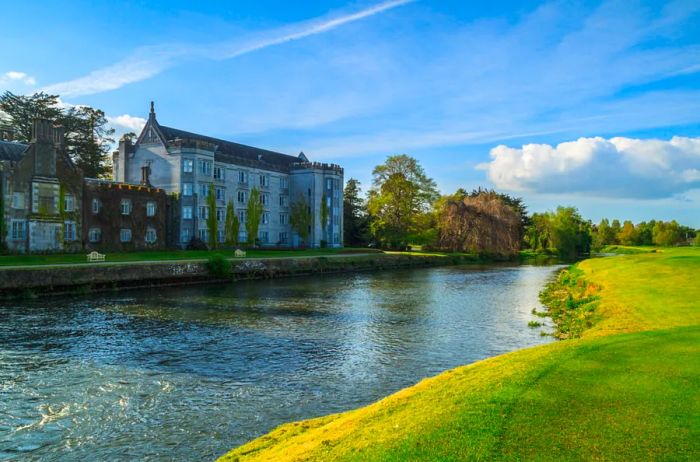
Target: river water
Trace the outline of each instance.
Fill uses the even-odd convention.
[[[523,347],[552,341],[527,326],[533,308],[540,308],[537,295],[556,267],[516,266],[465,266],[233,283],[229,285],[168,288],[86,296],[49,298],[0,304],[0,459],[53,461],[92,460],[209,460],[285,422],[338,412],[365,405],[424,378],[456,366]]]

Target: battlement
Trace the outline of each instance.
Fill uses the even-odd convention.
[[[292,169],[311,169],[326,170],[333,171],[339,174],[343,174],[344,171],[343,168],[336,164],[323,163],[319,162],[297,162],[292,164]]]

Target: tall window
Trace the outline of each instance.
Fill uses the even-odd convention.
[[[284,189],[288,188],[288,178],[284,177],[283,177],[281,178],[280,179],[280,188]]]
[[[92,243],[96,243],[100,242],[101,238],[101,229],[99,228],[90,228],[88,235],[89,241]]]
[[[155,216],[156,212],[156,202],[152,201],[148,201],[146,204],[146,208],[147,216],[151,217]]]
[[[192,196],[193,192],[193,184],[188,182],[186,182],[182,184],[182,195],[185,196]]]
[[[183,206],[182,213],[182,218],[185,219],[192,219],[193,217],[193,210],[192,206]]]
[[[99,213],[101,208],[101,203],[99,199],[95,198],[93,198],[92,201],[92,213],[95,214]]]
[[[126,243],[131,241],[132,237],[131,229],[120,229],[120,240],[122,243]]]
[[[72,241],[76,240],[76,225],[74,221],[66,221],[64,224],[64,240],[67,241]]]
[[[206,220],[209,216],[209,207],[207,206],[200,206],[199,209],[199,218],[202,220]]]
[[[26,239],[26,220],[12,220],[11,225],[11,238],[14,240],[22,240]]]
[[[211,161],[203,160],[199,160],[198,163],[199,169],[198,169],[200,174],[207,176],[211,176],[212,172],[212,163]]]
[[[279,224],[282,225],[287,225],[288,223],[288,215],[285,213],[280,213],[279,216]]]
[[[245,191],[239,191],[237,196],[238,200],[238,202],[242,204],[246,204],[247,202],[247,192]]]
[[[24,209],[25,207],[25,199],[24,201],[25,196],[23,192],[14,192],[12,198],[11,207],[14,209]]]
[[[264,206],[268,206],[270,202],[269,195],[270,194],[265,193],[263,194],[261,194],[260,197],[261,202]]]
[[[131,200],[127,199],[122,199],[120,205],[121,214],[123,215],[127,215],[131,214],[132,209],[132,205]]]
[[[190,230],[189,228],[186,228],[182,229],[181,237],[181,241],[184,243],[185,243],[189,242],[191,238]]]
[[[225,209],[223,208],[218,208],[216,209],[216,213],[217,221],[220,222],[224,222],[225,220]]]
[[[153,227],[148,227],[145,234],[145,242],[151,244],[155,243],[157,238],[156,231]]]
[[[259,178],[259,183],[261,187],[268,187],[269,185],[269,176],[265,175],[260,175]]]
[[[75,197],[71,194],[66,194],[64,197],[64,211],[67,212],[73,212],[75,209]]]
[[[215,187],[216,200],[220,200],[221,201],[225,200],[225,191],[223,188],[217,187],[216,189]]]
[[[247,184],[248,182],[248,174],[246,171],[242,171],[242,170],[238,172],[239,183]]]
[[[261,222],[264,226],[265,225],[269,224],[269,213],[266,212],[262,214],[261,218]]]
[[[199,183],[199,194],[202,198],[207,197],[208,197],[209,193],[209,184],[207,183]]]
[[[192,159],[183,159],[183,172],[186,173],[192,173],[193,171],[193,165],[194,163]]]
[[[332,189],[333,185],[333,179],[329,178],[327,178],[326,181],[326,189]]]
[[[259,234],[259,239],[262,245],[263,244],[267,244],[269,241],[269,236],[268,231],[260,231]]]
[[[225,178],[225,169],[222,167],[214,167],[214,178],[217,180],[222,180],[222,182]]]
[[[239,223],[242,225],[246,223],[246,211],[244,210],[240,210],[239,212],[238,210],[239,219]]]
[[[279,205],[282,207],[287,207],[289,204],[289,200],[288,196],[284,195],[281,195],[279,198]]]
[[[279,236],[278,234],[279,239],[278,239],[280,244],[286,244],[288,240],[288,236],[287,232],[279,232]]]

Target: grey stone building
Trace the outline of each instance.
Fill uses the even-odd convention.
[[[174,232],[181,247],[185,246],[194,236],[208,241],[206,218],[209,212],[206,201],[211,185],[216,197],[216,211],[219,233],[217,239],[223,243],[226,208],[229,201],[233,203],[240,222],[239,239],[242,243],[248,240],[245,229],[247,203],[253,186],[260,191],[264,210],[257,238],[262,246],[297,246],[303,244],[290,223],[291,205],[303,197],[312,216],[312,225],[306,246],[319,247],[323,242],[332,247],[342,247],[343,169],[337,165],[311,162],[303,153],[293,156],[197,134],[159,124],[152,103],[148,120],[134,145],[128,140],[120,141],[119,150],[113,154],[114,179],[119,182],[139,184],[144,166],[150,168],[150,182],[153,186],[178,195],[179,212],[172,214],[178,217]],[[321,214],[323,200],[328,206],[328,219],[322,227]]]

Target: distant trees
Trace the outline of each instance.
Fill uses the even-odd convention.
[[[264,212],[260,191],[254,186],[250,192],[248,201],[246,214],[247,216],[245,225],[247,234],[247,240],[249,245],[255,245],[258,234],[259,227],[263,212]]]
[[[354,246],[367,245],[369,238],[369,226],[368,215],[365,202],[360,195],[361,191],[360,182],[354,178],[350,178],[346,183],[344,190],[343,203],[343,228],[344,242],[346,246]]]
[[[521,215],[500,195],[492,191],[480,191],[470,195],[462,195],[460,190],[454,195],[442,201],[437,212],[437,225],[438,229],[437,248],[452,251],[513,255],[519,251],[521,242]]]
[[[608,219],[603,219],[598,226],[593,229],[593,247],[599,249],[609,245],[618,244],[632,246],[654,245],[665,246],[679,245],[685,242],[690,243],[696,235],[696,230],[681,225],[675,221],[668,222],[652,220],[648,222],[642,222],[635,224],[627,220],[620,226],[607,226]],[[614,220],[612,224],[619,223],[618,219]]]
[[[583,219],[575,207],[558,207],[555,212],[536,213],[532,215],[531,222],[526,231],[526,240],[532,249],[539,251],[557,252],[560,257],[570,259],[580,255],[584,255],[590,252],[592,240],[591,226],[590,222]]]
[[[373,236],[382,246],[403,250],[410,242],[419,242],[425,239],[424,233],[430,229],[430,214],[431,206],[439,196],[435,182],[427,176],[417,160],[406,155],[389,156],[384,164],[377,166],[373,171],[373,185],[368,197],[367,208],[371,216],[370,229]]]
[[[290,223],[295,232],[297,233],[304,245],[307,243],[313,223],[313,219],[309,205],[303,193],[300,193],[296,201],[291,204],[290,217]]]
[[[668,222],[659,221],[655,223],[652,230],[653,244],[661,246],[671,246],[680,243],[683,239],[680,226],[675,220]]]
[[[58,95],[49,95],[42,92],[29,96],[19,95],[7,91],[0,96],[0,112],[5,114],[0,122],[2,125],[12,128],[13,140],[26,143],[31,141],[33,122],[35,118],[49,119],[64,127],[65,147],[67,153],[87,177],[103,177],[108,174],[109,166],[108,154],[113,141],[114,129],[109,128],[107,119],[103,111],[86,106],[76,106],[65,108],[61,107]]]

